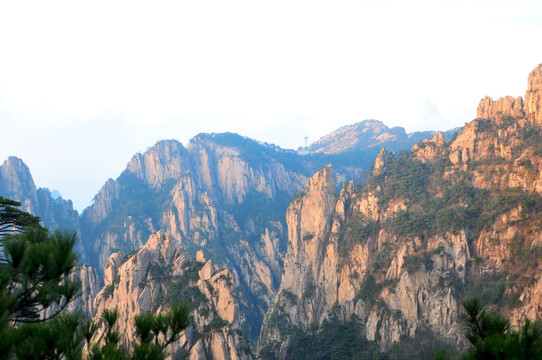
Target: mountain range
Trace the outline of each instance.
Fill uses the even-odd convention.
[[[119,178],[105,182],[89,207],[78,215],[71,202],[54,196],[46,189],[36,189],[28,168],[20,159],[9,157],[0,168],[0,196],[21,201],[23,209],[41,217],[45,227],[77,231],[80,240],[76,246],[83,266],[80,275],[86,288],[78,306],[92,315],[112,306],[124,309],[126,334],[130,333],[129,316],[141,311],[157,311],[175,297],[193,302],[193,323],[173,352],[195,359],[234,358],[294,358],[301,342],[326,336],[321,324],[338,318],[345,325],[356,319],[356,334],[375,346],[374,351],[388,351],[398,346],[415,354],[415,342],[464,346],[458,323],[460,300],[475,293],[513,319],[538,318],[542,284],[538,284],[542,233],[541,165],[542,157],[542,65],[530,73],[525,98],[481,99],[476,119],[461,128],[442,133],[426,132],[407,134],[403,128],[389,128],[375,119],[341,128],[317,141],[299,153],[229,133],[197,135],[185,146],[175,140],[162,140],[144,153],[134,155]]]

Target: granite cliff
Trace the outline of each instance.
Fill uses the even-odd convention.
[[[21,202],[22,206],[22,210],[33,214],[40,217],[44,226],[52,230],[59,228],[74,231],[79,231],[80,227],[79,215],[73,207],[73,203],[69,200],[65,200],[61,198],[53,199],[50,190],[43,188],[37,188],[34,182],[29,169],[23,161],[16,157],[9,157],[0,167],[0,196]],[[82,246],[79,250],[83,251]]]
[[[252,357],[248,341],[242,334],[243,316],[239,311],[232,274],[226,269],[214,266],[211,260],[206,260],[201,250],[195,258],[181,250],[179,242],[163,232],[158,232],[151,235],[142,248],[130,254],[119,252],[112,254],[105,269],[105,286],[95,299],[96,317],[99,318],[105,309],[116,308],[120,314],[118,324],[122,341],[129,344],[135,331],[132,317],[141,313],[166,311],[170,302],[189,301],[192,311],[190,324],[179,340],[168,348],[172,358],[184,357],[193,360],[228,359],[250,360]]]
[[[215,262],[230,269],[237,285],[240,306],[247,315],[247,323],[252,325],[251,336],[256,337],[263,315],[275,297],[282,273],[282,258],[286,249],[286,225],[284,217],[289,202],[296,192],[305,186],[310,175],[329,160],[337,166],[336,182],[356,178],[375,158],[367,156],[348,156],[319,154],[304,156],[266,144],[261,144],[234,134],[201,134],[191,140],[187,147],[174,140],[161,141],[144,153],[135,155],[119,178],[108,181],[97,195],[92,205],[83,212],[81,221],[83,241],[86,251],[99,269],[105,269],[111,254],[117,249],[127,252],[140,248],[153,232],[161,230],[180,243],[184,250],[193,254],[200,249],[204,249],[208,257]]]
[[[540,318],[540,286],[542,203],[540,181],[542,177],[542,129],[539,122],[541,65],[529,75],[529,106],[520,98],[507,97],[496,101],[484,97],[478,109],[478,118],[465,126],[461,133],[447,141],[441,133],[415,145],[410,152],[394,154],[381,151],[363,185],[346,183],[337,195],[331,167],[324,167],[313,176],[304,192],[291,203],[287,211],[288,248],[284,261],[284,274],[274,302],[265,316],[258,346],[263,358],[288,358],[292,345],[332,315],[347,321],[354,314],[362,325],[360,330],[365,338],[378,344],[382,350],[414,343],[422,344],[447,343],[455,347],[465,345],[458,322],[461,300],[470,296],[480,296],[493,309],[511,317],[514,324],[527,318]]]

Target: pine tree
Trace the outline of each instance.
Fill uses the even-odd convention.
[[[53,235],[39,224],[40,219],[17,208],[21,203],[0,197],[0,340],[0,359],[23,358],[61,358],[74,348],[73,342],[79,342],[65,334],[73,329],[79,320],[75,313],[57,317],[79,292],[80,287],[77,281],[71,280],[69,276],[75,268],[77,261],[77,256],[73,249],[76,239],[75,233],[56,231]]]

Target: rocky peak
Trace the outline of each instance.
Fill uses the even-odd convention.
[[[510,116],[517,119],[522,118],[526,118],[533,125],[542,124],[542,63],[530,72],[528,79],[528,85],[524,101],[522,97],[515,98],[511,96],[506,96],[497,100],[494,100],[486,96],[480,102],[477,111],[477,119],[489,119],[500,124],[502,116]]]
[[[95,196],[93,204],[89,207],[83,212],[83,220],[87,222],[92,225],[95,225],[107,217],[113,206],[113,202],[119,197],[120,190],[120,185],[111,178],[106,181],[106,182],[101,188],[99,193]]]
[[[9,157],[0,168],[0,189],[3,194],[9,194],[7,196],[23,203],[23,210],[30,212],[32,213],[37,203],[36,187],[29,170],[25,163],[20,159],[16,157]]]
[[[166,179],[176,179],[180,177],[183,171],[189,168],[185,154],[186,150],[180,142],[173,140],[162,140],[155,145],[143,154],[136,154],[129,163],[127,167],[127,171],[152,186],[157,186],[164,183]]]
[[[445,144],[446,143],[444,137],[443,133],[439,131],[439,132],[434,134],[432,138],[426,139],[415,145],[412,149],[412,151],[418,159],[424,162],[432,161],[439,155],[440,151]]]
[[[190,255],[181,250],[177,241],[163,232],[158,232],[151,235],[145,245],[130,257],[119,252],[112,254],[105,272],[105,286],[97,296],[94,304],[98,317],[106,309],[117,308],[120,314],[119,319],[122,340],[128,344],[134,331],[133,316],[143,312],[160,312],[167,308],[172,301],[189,301],[191,309],[191,323],[179,340],[168,349],[174,358],[179,358],[184,351],[188,352],[190,359],[206,360],[215,359],[229,359],[248,360],[252,359],[248,343],[242,334],[241,329],[244,318],[240,312],[234,288],[234,278],[227,268],[217,270],[210,260],[203,263],[198,260],[205,260],[204,252],[198,252],[197,260]]]
[[[289,234],[288,232],[289,244],[288,251],[293,251],[290,255],[296,257],[302,252],[307,251],[315,258],[322,249],[320,245],[329,230],[329,216],[334,211],[335,201],[335,191],[336,187],[331,166],[327,165],[315,174],[310,180],[304,195],[299,199],[293,202],[287,210],[287,222],[289,225]],[[314,271],[318,271],[315,267]]]
[[[495,101],[495,100],[487,96],[480,101],[477,111],[477,118],[482,119],[490,119],[499,122],[504,115],[511,116],[517,118],[524,116],[523,105],[523,101],[522,97],[514,98],[511,96],[506,96]]]
[[[54,230],[58,228],[67,230],[76,231],[80,230],[78,213],[73,209],[73,205],[71,201],[60,198],[54,199],[48,189],[44,188],[37,189],[27,165],[20,159],[16,157],[9,157],[0,167],[0,196],[21,202],[22,206],[22,210],[26,211],[41,218],[42,224],[50,230]],[[84,259],[85,256],[84,250],[79,242],[76,245],[77,250]]]
[[[384,149],[381,149],[377,156],[375,160],[374,167],[374,174],[376,174],[380,172],[380,171],[385,165],[389,157],[389,153],[383,148]]]
[[[527,118],[531,121],[532,124],[542,124],[542,63],[538,67],[531,71],[528,78],[528,87],[525,96],[525,110]]]

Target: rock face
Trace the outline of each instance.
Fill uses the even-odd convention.
[[[514,117],[523,117],[525,114],[523,108],[524,103],[522,97],[515,98],[508,96],[501,98],[495,101],[489,97],[486,96],[481,100],[477,110],[477,118],[482,119],[498,119],[500,120],[503,115],[506,115]]]
[[[74,231],[80,235],[80,223],[79,214],[73,208],[73,203],[69,200],[65,200],[61,198],[53,199],[49,190],[42,188],[36,188],[33,179],[29,170],[22,160],[16,157],[9,157],[0,167],[0,196],[18,201],[22,204],[21,209],[32,214],[40,217],[44,226],[50,230],[60,229]],[[76,243],[76,249],[80,255],[82,261],[86,261],[86,254],[80,241]]]
[[[25,211],[40,217],[44,226],[50,230],[60,229],[78,232],[78,239],[80,239],[80,223],[79,216],[71,201],[60,198],[53,199],[50,190],[41,188],[37,189],[35,185],[29,169],[23,161],[15,157],[9,157],[0,168],[0,196],[21,202],[21,209]],[[78,267],[72,276],[81,282],[81,296],[77,297],[67,308],[71,311],[78,310],[89,316],[94,313],[93,302],[103,283],[95,268],[83,264]],[[78,241],[75,248],[79,255],[82,262],[87,260],[82,243]]]
[[[529,74],[527,90],[525,96],[525,102],[522,97],[515,98],[508,96],[499,99],[495,101],[486,96],[481,101],[478,107],[477,114],[477,118],[482,119],[490,119],[494,121],[500,121],[503,116],[510,116],[516,118],[525,118],[533,125],[542,124],[542,64],[541,64]]]
[[[247,341],[241,334],[244,319],[239,310],[234,288],[233,275],[226,269],[217,269],[210,260],[206,260],[201,251],[196,259],[180,250],[178,241],[163,232],[159,232],[151,235],[145,245],[132,255],[125,255],[121,252],[114,253],[110,258],[109,263],[105,270],[105,286],[95,299],[98,318],[106,308],[115,308],[119,310],[119,327],[123,341],[128,344],[132,339],[134,328],[132,320],[135,315],[144,312],[159,312],[166,309],[171,301],[189,301],[192,308],[192,323],[185,331],[180,340],[169,348],[173,358],[177,358],[182,353],[188,353],[188,358],[196,360],[226,359],[253,359]]]
[[[94,268],[88,265],[81,265],[75,272],[73,276],[81,281],[81,295],[75,299],[69,306],[69,311],[80,311],[90,317],[94,315],[95,311],[94,306],[94,300],[103,287],[103,281]]]
[[[507,97],[497,101],[485,98],[479,106],[477,119],[466,125],[457,137],[448,142],[439,134],[414,146],[409,154],[394,155],[381,151],[376,159],[372,174],[361,187],[348,183],[336,196],[330,167],[325,167],[313,176],[302,196],[292,202],[287,212],[288,248],[284,261],[284,274],[274,302],[264,319],[258,346],[266,354],[272,353],[278,358],[286,358],[288,344],[300,330],[311,331],[333,311],[339,311],[345,321],[354,313],[361,320],[363,336],[379,343],[383,350],[405,338],[414,339],[427,334],[456,346],[464,344],[458,319],[462,299],[476,295],[488,302],[490,307],[511,317],[513,325],[526,318],[541,318],[542,283],[539,279],[542,257],[538,255],[542,245],[541,227],[542,131],[535,111],[523,104],[522,100]],[[529,89],[538,87],[541,66],[529,75]]]
[[[59,228],[76,231],[79,231],[79,217],[77,211],[73,209],[73,203],[69,200],[65,200],[61,198],[53,199],[49,190],[41,188],[37,189],[30,172],[28,168],[21,159],[14,157],[9,157],[0,167],[0,196],[18,201],[22,203],[21,209],[40,217],[44,226],[51,230]]]
[[[378,340],[384,349],[404,336],[412,337],[421,329],[428,329],[448,340],[457,342],[457,327],[458,301],[451,290],[439,285],[442,277],[458,273],[460,279],[464,279],[466,266],[470,253],[465,232],[435,236],[427,240],[428,251],[435,252],[430,258],[434,265],[431,271],[416,270],[408,272],[403,268],[404,258],[417,254],[420,244],[399,241],[394,235],[382,230],[366,238],[359,239],[354,246],[346,245],[352,235],[350,228],[355,222],[359,228],[365,222],[383,222],[404,208],[393,201],[386,210],[378,206],[379,199],[375,199],[373,193],[360,194],[353,184],[344,187],[339,196],[335,196],[332,169],[326,166],[313,177],[303,197],[292,202],[287,213],[289,242],[284,264],[284,273],[276,300],[265,317],[260,337],[259,348],[271,347],[279,358],[285,358],[289,335],[293,326],[306,329],[312,324],[320,324],[328,315],[334,306],[340,305],[343,320],[355,313],[364,325],[364,335],[370,340]],[[359,293],[369,277],[393,285],[385,287],[374,285],[378,289],[374,299]]]
[[[143,154],[136,154],[120,177],[115,180],[109,179],[96,196],[92,205],[79,217],[73,209],[71,202],[60,199],[53,200],[47,189],[36,189],[27,167],[18,158],[10,158],[0,169],[0,195],[22,201],[24,208],[41,217],[46,227],[76,230],[81,240],[76,246],[82,263],[92,264],[101,277],[112,253],[119,249],[127,253],[142,246],[153,231],[162,230],[183,244],[185,250],[192,253],[201,248],[205,249],[208,257],[230,269],[240,289],[240,306],[247,315],[247,323],[253,324],[251,337],[256,338],[264,313],[275,297],[281,277],[282,261],[287,245],[286,225],[284,217],[289,201],[296,191],[303,188],[315,170],[330,162],[335,164],[336,183],[341,183],[356,178],[371,165],[378,148],[354,156],[335,152],[332,157],[322,154],[305,156],[267,144],[262,144],[240,136],[227,134],[202,134],[191,140],[187,147],[174,140],[161,141]],[[386,146],[393,144],[393,136],[387,139]],[[382,142],[387,135],[378,136]]]
[[[336,180],[340,182],[357,177],[364,168],[368,168],[374,157],[364,156],[356,157],[301,156],[294,152],[259,143],[233,134],[202,134],[191,140],[187,147],[174,140],[161,141],[143,154],[135,155],[119,178],[106,183],[96,197],[93,205],[85,210],[82,216],[83,242],[87,253],[95,260],[91,263],[102,271],[107,266],[110,254],[116,249],[128,252],[141,247],[151,233],[162,230],[182,245],[184,250],[193,253],[202,248],[213,262],[228,267],[240,289],[240,306],[247,315],[247,323],[253,324],[252,336],[256,337],[264,314],[274,298],[281,278],[282,259],[287,247],[286,223],[284,217],[289,202],[296,191],[304,188],[311,174],[330,160],[341,163]]]
[[[290,152],[279,152],[233,134],[202,135],[193,139],[187,148],[175,141],[162,141],[145,153],[134,156],[121,176],[115,181],[109,180],[97,196],[94,204],[83,213],[83,234],[87,252],[93,255],[99,268],[105,268],[114,249],[120,249],[127,252],[141,247],[152,232],[162,230],[189,252],[204,248],[209,258],[231,269],[235,281],[241,288],[241,305],[248,314],[249,322],[257,324],[255,332],[259,326],[263,314],[274,297],[280,280],[282,263],[281,254],[286,249],[286,240],[283,214],[291,197],[296,190],[303,187],[306,181],[305,173],[292,170],[283,163],[291,157],[300,158],[297,154]],[[256,295],[259,301],[248,300]]]
[[[531,72],[528,78],[528,87],[527,91],[525,95],[525,103],[524,107],[527,118],[531,121],[532,124],[542,124],[542,64],[541,64]]]

